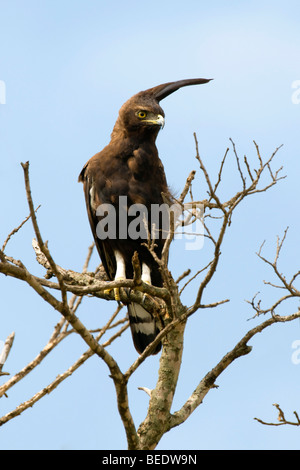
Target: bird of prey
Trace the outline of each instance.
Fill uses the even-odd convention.
[[[168,187],[163,165],[159,157],[155,141],[159,131],[164,125],[165,114],[159,103],[163,99],[180,88],[185,86],[208,83],[209,79],[197,78],[164,83],[136,94],[123,104],[112,132],[109,144],[86,163],[79,176],[79,182],[83,182],[87,213],[97,249],[108,278],[112,280],[133,278],[132,256],[137,252],[141,268],[141,277],[143,281],[162,288],[163,282],[159,267],[153,256],[146,246],[147,238],[152,233],[150,215],[154,205],[161,206],[171,195]],[[142,353],[147,346],[153,341],[159,332],[154,318],[142,305],[131,302],[128,306],[128,314],[134,345],[138,353]],[[147,233],[142,230],[130,234],[128,228],[133,219],[131,211],[132,206],[145,208]],[[160,229],[155,236],[155,254],[160,258],[165,240]],[[159,352],[161,345],[160,343],[151,354]],[[101,221],[107,223],[107,231],[101,225]],[[115,219],[110,217],[117,214]],[[110,221],[112,226],[108,228]]]

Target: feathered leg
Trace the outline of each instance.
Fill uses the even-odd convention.
[[[120,252],[116,249],[114,252],[116,263],[116,272],[114,280],[122,280],[126,279],[126,268],[124,259]],[[120,301],[120,288],[114,288],[114,293],[115,299],[116,301]],[[108,289],[104,291],[106,292],[104,293],[109,293],[112,289]]]

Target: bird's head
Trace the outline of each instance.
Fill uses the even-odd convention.
[[[119,116],[112,135],[121,131],[127,134],[139,132],[139,133],[144,134],[144,132],[150,133],[156,137],[159,131],[164,125],[165,114],[159,103],[163,99],[180,88],[185,86],[208,83],[210,79],[201,79],[189,79],[166,83],[138,93],[124,103],[119,112]]]
[[[142,129],[150,132],[157,133],[164,125],[164,112],[155,98],[146,92],[140,92],[131,98],[120,108],[118,121],[119,120],[127,131],[143,130]]]

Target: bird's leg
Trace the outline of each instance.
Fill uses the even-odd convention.
[[[126,273],[125,262],[123,257],[121,253],[117,250],[113,253],[115,254],[116,264],[116,269],[115,280],[121,280],[126,279]],[[115,300],[120,301],[120,288],[114,288],[114,292]]]
[[[122,280],[126,279],[126,273],[125,262],[123,257],[121,253],[117,250],[115,250],[114,253],[116,261],[116,272],[114,280]],[[120,288],[114,288],[114,293],[115,299],[116,301],[120,301]],[[104,292],[109,293],[110,289],[108,289]]]

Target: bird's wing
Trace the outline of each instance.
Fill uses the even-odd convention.
[[[83,183],[85,199],[89,222],[98,252],[105,270],[110,280],[114,279],[116,271],[116,264],[113,250],[110,244],[100,239],[97,235],[96,228],[99,221],[96,215],[96,210],[99,205],[103,203],[101,199],[101,193],[99,190],[95,191],[96,185],[89,171],[89,161],[83,168],[79,176],[78,181]]]

